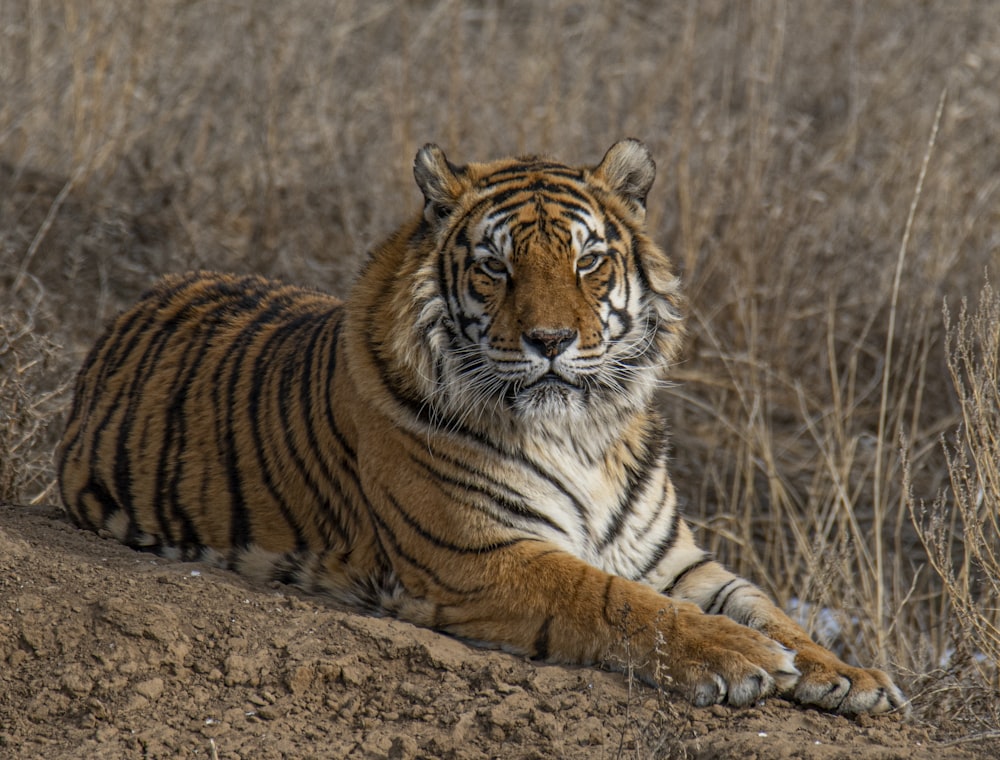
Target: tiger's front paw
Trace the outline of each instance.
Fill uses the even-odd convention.
[[[909,715],[910,706],[903,694],[886,673],[880,670],[860,668],[847,665],[825,649],[816,646],[800,650],[795,662],[802,675],[790,695],[798,702],[840,714],[854,716],[865,713],[876,714],[897,710],[904,715]]]
[[[699,611],[689,616],[684,615],[682,633],[674,639],[662,642],[660,653],[665,672],[660,672],[656,680],[662,681],[665,674],[696,705],[727,704],[735,706],[749,705],[775,692],[788,693],[800,677],[794,663],[795,652],[770,638],[724,617],[703,614]]]

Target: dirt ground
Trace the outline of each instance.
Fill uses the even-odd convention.
[[[849,721],[772,699],[748,709],[698,709],[610,672],[539,664],[502,653],[476,649],[454,639],[396,621],[349,614],[284,586],[253,586],[231,572],[197,564],[168,562],[74,528],[56,508],[2,505],[0,515],[0,756],[14,758],[453,758],[457,760],[488,758],[904,758],[908,760],[989,757],[988,746],[941,743],[934,730],[886,718]]]

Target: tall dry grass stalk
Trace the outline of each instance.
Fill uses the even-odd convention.
[[[979,304],[972,312],[965,298],[955,324],[947,307],[944,312],[947,365],[960,407],[960,424],[950,437],[942,436],[941,444],[949,475],[948,487],[942,489],[930,506],[910,494],[909,507],[929,564],[941,582],[949,602],[948,613],[937,620],[936,638],[950,643],[932,677],[925,680],[925,687],[952,710],[967,715],[987,730],[1000,728],[1000,296],[988,282],[980,293]],[[910,467],[903,472],[908,491],[911,487]]]
[[[915,500],[950,488],[960,449],[943,457],[938,441],[966,412],[949,370],[940,304],[979,294],[985,273],[1000,280],[1000,176],[993,128],[1000,120],[999,4],[986,0],[933,4],[891,0],[874,5],[855,0],[652,3],[341,0],[227,3],[6,0],[0,6],[0,302],[8,334],[28,325],[38,344],[18,341],[19,359],[3,353],[5,445],[23,453],[2,460],[17,479],[4,496],[26,500],[46,494],[53,474],[48,459],[74,369],[106,320],[163,272],[193,267],[254,271],[345,293],[366,251],[419,205],[410,165],[420,144],[436,140],[458,162],[514,153],[547,152],[569,162],[596,162],[611,143],[628,134],[645,139],[657,157],[659,176],[650,199],[651,231],[677,261],[690,303],[691,340],[662,403],[672,423],[676,481],[705,543],[731,566],[761,582],[847,658],[886,664],[923,692],[920,678],[958,651],[985,653],[973,629],[952,626],[963,598],[909,510],[898,440],[907,438],[908,487]],[[917,701],[917,714],[939,721],[950,717],[932,698]],[[955,688],[984,683],[970,671],[954,671]],[[971,465],[982,442],[971,439],[961,449]],[[958,532],[963,519],[956,511],[948,529]],[[936,123],[937,145],[926,149]]]

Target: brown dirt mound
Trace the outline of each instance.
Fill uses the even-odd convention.
[[[0,756],[16,758],[142,757],[279,758],[648,758],[652,757],[867,758],[986,758],[985,747],[935,744],[929,731],[888,718],[849,721],[771,699],[750,709],[695,708],[615,674],[591,669],[542,665],[498,652],[477,649],[445,636],[396,621],[352,615],[282,586],[252,586],[233,573],[197,564],[167,562],[73,528],[56,509],[0,506],[0,684]]]

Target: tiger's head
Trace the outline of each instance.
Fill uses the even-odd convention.
[[[571,418],[579,422],[645,405],[679,345],[681,332],[681,297],[666,254],[649,239],[644,227],[645,200],[655,175],[655,165],[647,148],[635,139],[615,143],[596,167],[575,168],[533,157],[456,167],[435,144],[423,147],[416,156],[414,174],[424,198],[423,216],[414,233],[422,259],[408,294],[416,306],[414,330],[427,352],[417,371],[427,381],[426,396],[437,410],[452,418],[497,417],[533,422]]]

